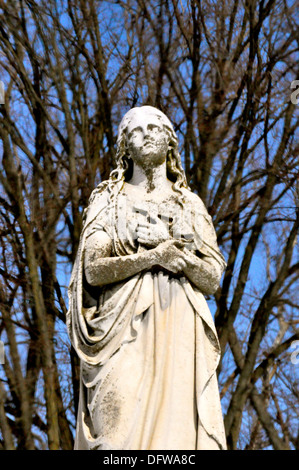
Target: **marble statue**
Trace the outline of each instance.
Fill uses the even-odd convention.
[[[178,139],[168,118],[156,108],[144,106],[134,108],[127,112],[119,126],[116,157],[117,165],[107,181],[102,182],[92,193],[85,213],[80,243],[69,287],[69,309],[67,315],[67,325],[72,344],[80,358],[81,368],[80,392],[75,445],[75,449],[104,450],[170,450],[225,449],[226,445],[216,372],[220,354],[218,339],[213,320],[204,296],[213,294],[218,287],[226,263],[218,248],[213,224],[202,201],[188,187],[178,151]]]

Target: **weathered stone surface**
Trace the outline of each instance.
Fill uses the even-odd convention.
[[[78,252],[69,288],[69,307],[67,322],[70,338],[81,360],[81,387],[75,449],[127,449],[159,450],[225,449],[225,440],[216,373],[220,353],[216,330],[203,294],[211,294],[218,288],[225,262],[218,248],[212,222],[201,200],[189,190],[180,161],[177,138],[167,117],[155,108],[146,106],[130,110],[120,123],[117,147],[117,167],[106,182],[101,183],[93,192],[87,209]]]

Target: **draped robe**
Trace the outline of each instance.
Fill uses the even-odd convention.
[[[123,256],[135,253],[140,247],[130,232],[122,236],[123,226],[119,224],[119,215],[123,214],[121,206],[121,185],[117,196],[111,197],[108,184],[104,181],[93,193],[86,214],[77,255],[69,287],[69,309],[67,313],[67,326],[72,345],[79,356],[81,365],[80,392],[75,445],[75,449],[98,450],[164,450],[225,449],[226,445],[216,372],[220,354],[219,344],[213,320],[204,296],[184,275],[175,275],[163,269],[154,269],[141,272],[127,279],[101,288],[88,286],[84,274],[84,251],[94,230],[104,230],[113,242],[113,256]],[[201,200],[185,188],[183,192],[187,206],[192,208],[192,238],[190,249],[211,262],[220,277],[225,266],[225,261],[217,246],[215,232],[210,218]]]

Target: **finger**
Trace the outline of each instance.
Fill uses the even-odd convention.
[[[136,220],[137,224],[137,225],[141,225],[148,224],[147,216],[145,216],[142,214],[138,214],[138,216]]]
[[[138,226],[137,224],[137,229],[140,230],[140,229],[148,231],[151,229],[149,225],[143,225],[139,224]]]
[[[180,259],[181,260],[177,260],[176,262],[176,266],[178,271],[181,271],[187,267],[185,266],[187,266],[185,261]]]
[[[187,267],[187,263],[183,260],[180,260],[180,269],[183,270]]]
[[[137,239],[138,243],[146,245],[148,245],[152,244],[151,240],[147,238],[142,237],[138,237]]]
[[[150,233],[148,230],[144,229],[138,229],[137,232],[137,236],[142,237],[147,237],[145,238],[149,237]]]
[[[146,234],[139,234],[137,237],[138,240],[149,240],[149,236]]]
[[[175,247],[180,249],[184,247],[184,243],[182,241],[175,239],[173,240],[173,244]]]
[[[190,264],[190,262],[192,263],[194,259],[192,256],[193,255],[189,252],[187,252],[183,251],[184,257],[183,256],[184,261],[188,261]]]
[[[184,256],[181,250],[176,246],[172,245],[167,251],[170,255],[171,256],[176,260],[182,259],[183,261],[184,257]]]
[[[181,247],[182,249],[184,245],[180,240],[174,239],[170,238],[172,239],[167,240],[168,247],[171,249],[177,250],[176,251],[181,253]]]
[[[138,222],[137,227],[140,228],[145,228],[149,229],[150,225],[148,222]]]
[[[173,265],[169,265],[168,267],[167,265],[167,269],[171,272],[175,274],[179,271],[179,268],[177,266]]]
[[[149,233],[149,229],[145,227],[142,227],[138,226],[136,230],[137,232],[142,233]]]

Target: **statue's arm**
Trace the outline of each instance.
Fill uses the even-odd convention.
[[[105,231],[100,230],[95,232],[86,239],[84,250],[84,269],[87,282],[93,286],[102,286],[107,285],[124,280],[140,272],[149,270],[154,266],[160,266],[165,268],[174,273],[181,271],[184,264],[183,259],[184,255],[176,246],[178,242],[170,240],[166,241],[155,248],[143,251],[130,255],[116,257],[111,256],[112,250],[112,241]]]
[[[210,295],[214,293],[219,286],[222,273],[222,268],[218,262],[211,257],[204,257],[206,256],[199,257],[188,250],[184,248],[184,258],[186,265],[183,271],[186,277],[198,288],[205,294]]]
[[[196,250],[194,253],[184,248],[186,266],[183,273],[188,277],[191,282],[205,294],[210,295],[214,293],[218,289],[223,272],[226,265],[225,261],[218,247],[216,233],[211,218],[202,202],[197,196],[193,195],[195,199],[194,229]]]
[[[149,252],[145,252],[137,253],[132,255],[116,257],[111,257],[112,249],[112,241],[105,231],[97,231],[86,240],[84,252],[84,267],[86,279],[89,284],[93,286],[101,286],[111,284],[122,280],[132,276],[145,269],[149,269],[152,265],[153,261],[153,255]]]

